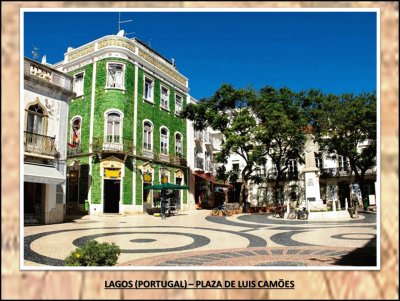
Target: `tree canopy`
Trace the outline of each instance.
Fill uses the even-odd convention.
[[[364,181],[365,173],[370,169],[376,166],[377,143],[376,104],[376,93],[364,93],[359,95],[348,94],[338,95],[327,95],[324,97],[317,97],[312,101],[313,105],[310,110],[310,115],[315,139],[319,144],[321,150],[346,157],[349,161],[351,170],[355,175],[355,181],[359,183],[361,188]]]
[[[262,181],[255,172],[259,166],[265,165],[268,156],[271,160],[276,169],[275,189],[278,189],[280,182],[285,179],[290,159],[300,163],[304,163],[304,147],[308,134],[313,135],[321,150],[348,158],[350,166],[356,177],[356,181],[362,184],[366,171],[376,165],[376,93],[366,93],[358,95],[346,94],[341,95],[325,94],[318,90],[312,90],[295,92],[287,88],[276,89],[269,86],[264,87],[257,91],[251,88],[235,89],[232,85],[224,84],[209,98],[202,99],[198,104],[189,104],[183,112],[182,116],[192,120],[195,130],[203,130],[210,127],[221,132],[223,136],[220,152],[216,156],[216,160],[221,163],[226,163],[230,155],[235,154],[241,157],[245,163],[240,175],[243,180],[241,201],[247,201],[247,180],[252,180],[257,183]],[[225,180],[229,178],[224,167],[218,171],[218,176]]]

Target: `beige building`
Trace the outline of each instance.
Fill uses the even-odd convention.
[[[72,78],[43,64],[24,57],[24,67],[23,78],[24,82],[22,116],[23,120],[22,139],[24,162],[23,170],[24,178],[23,194],[24,198],[23,208],[25,224],[47,224],[63,222],[66,209],[66,153],[68,108],[70,99],[75,95],[72,91]]]

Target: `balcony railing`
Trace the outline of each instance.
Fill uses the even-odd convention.
[[[147,158],[152,159],[154,158],[154,154],[153,151],[145,149],[142,149],[141,154],[143,157]]]
[[[320,177],[322,178],[335,177],[344,176],[348,176],[352,174],[351,170],[347,168],[322,168],[321,171]]]
[[[57,151],[55,147],[55,139],[56,138],[25,131],[24,134],[24,151],[30,153],[55,157]]]
[[[55,71],[55,70],[44,65],[31,60],[25,59],[24,62],[24,75],[32,76],[48,82],[69,91],[73,90],[72,89],[72,78],[60,72]]]
[[[113,137],[107,136],[106,140],[104,141],[100,138],[93,138],[92,149],[93,152],[106,152],[127,153],[133,153],[133,141],[132,139],[124,138],[119,136],[115,136]]]
[[[187,166],[187,162],[185,158],[181,155],[176,155],[173,159],[173,164],[183,166]]]
[[[297,180],[299,179],[299,175],[298,171],[285,171],[287,172],[283,172],[280,177],[281,180]],[[276,180],[276,179],[278,175],[277,171],[269,171],[267,175],[267,179],[272,180]]]
[[[67,155],[69,156],[73,156],[81,154],[83,152],[82,150],[82,146],[80,144],[74,145],[68,144],[67,147]]]
[[[169,154],[159,153],[158,155],[158,159],[161,161],[168,162],[170,161],[170,156]]]

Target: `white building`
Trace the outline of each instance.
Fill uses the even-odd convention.
[[[220,189],[227,190],[231,185],[223,183],[217,180],[216,177],[217,169],[219,164],[216,163],[215,156],[220,150],[222,139],[222,134],[218,131],[216,131],[209,127],[203,131],[194,131],[193,122],[187,119],[188,153],[189,179],[189,205],[199,207],[203,202],[213,204],[213,192]],[[196,104],[197,100],[190,96],[190,103]]]
[[[351,171],[348,160],[341,156],[320,152],[318,144],[309,139],[305,146],[305,156],[306,163],[302,164],[295,160],[290,160],[283,180],[279,183],[278,194],[279,199],[287,203],[308,205],[311,210],[324,209],[328,207],[333,207],[333,201],[336,200],[336,208],[346,208],[346,199],[349,201],[350,190],[349,185],[354,182],[354,175]],[[249,181],[249,188],[248,201],[254,206],[273,206],[275,197],[275,181],[277,174],[277,170],[273,163],[271,158],[267,156],[267,162],[265,166],[261,166],[257,172],[263,177],[263,183],[257,185]],[[236,189],[235,198],[239,198],[240,187],[242,183],[240,176],[241,171],[245,166],[245,161],[239,156],[234,154],[229,157],[226,167],[227,171],[235,170],[239,173],[239,178],[236,184],[232,183]],[[363,189],[373,200],[375,195],[376,167],[367,172]]]
[[[24,170],[24,221],[29,224],[36,223],[49,224],[63,222],[66,208],[66,163],[67,122],[69,101],[75,95],[72,91],[72,78],[43,64],[24,58],[23,124]]]

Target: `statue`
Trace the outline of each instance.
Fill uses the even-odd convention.
[[[358,218],[358,212],[359,208],[363,208],[362,198],[361,191],[359,185],[360,184],[350,184],[350,207],[348,210],[351,217],[352,218]]]

